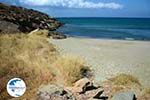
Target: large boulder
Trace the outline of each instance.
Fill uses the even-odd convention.
[[[12,6],[1,3],[0,4],[0,32],[2,33],[6,33],[4,32],[9,33],[20,32],[27,33],[32,31],[38,28],[41,29],[46,29],[52,31],[53,31],[60,27],[62,24],[56,20],[57,19],[52,18],[46,14],[42,13],[41,12],[30,9],[27,9],[22,7]]]

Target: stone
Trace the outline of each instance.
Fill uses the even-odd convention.
[[[93,83],[90,79],[86,78],[83,78],[74,83],[73,87],[66,87],[66,89],[71,91],[76,98],[78,100],[106,100],[108,99],[108,95],[107,97],[105,91],[104,93],[104,88],[97,84],[97,85]]]
[[[93,98],[99,98],[102,94],[104,91],[105,90],[102,90],[98,92]]]
[[[1,21],[0,19],[0,31],[1,29],[0,33],[15,33],[13,32],[17,33],[22,32],[18,29],[19,27],[19,26],[10,22],[5,21]]]
[[[105,95],[103,92],[104,90],[101,88],[97,89],[95,89],[88,91],[87,91],[83,94],[79,94],[77,93],[73,95],[75,95],[77,100],[106,100],[109,98],[106,96]],[[100,94],[98,93],[101,92]]]
[[[66,90],[65,90],[61,87],[54,85],[50,85],[52,84],[44,86],[43,86],[39,88],[39,90],[37,94],[37,100],[76,100],[74,96],[73,97],[72,93]]]
[[[131,91],[126,91],[128,92],[122,92],[115,94],[114,95],[111,100],[136,100],[135,94]]]
[[[75,83],[73,89],[74,87],[74,92],[76,92],[80,93],[85,92],[87,87],[90,86],[94,85],[93,84],[88,78],[83,78],[81,79],[76,82]]]
[[[100,88],[93,91],[96,91],[92,93],[93,89],[92,91],[89,91],[88,95],[86,92],[86,95],[90,96],[90,99],[87,100],[107,100],[108,98],[109,97],[105,95],[104,90],[105,89]]]
[[[97,87],[93,86],[93,82],[87,78],[83,78],[81,79],[76,82],[75,83],[72,89],[73,92],[78,93],[85,93],[85,92],[90,90],[97,89]]]
[[[57,32],[49,31],[48,36],[52,37],[54,39],[66,39],[67,37],[67,36],[61,33]]]
[[[66,39],[66,36],[64,35],[52,35],[52,38],[55,39]]]

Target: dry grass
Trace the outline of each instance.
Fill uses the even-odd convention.
[[[143,91],[144,96],[145,94],[150,95],[150,88],[145,88]]]
[[[83,76],[84,78],[84,73],[89,72],[87,71],[91,71],[90,70],[88,66],[87,67],[83,59],[77,56],[71,55],[65,55],[59,58],[58,59],[58,60],[52,65],[58,69],[58,74],[57,81],[58,79],[59,83],[62,83],[62,81],[64,85],[73,85],[71,84],[78,80],[82,78]]]
[[[21,97],[19,99],[23,100],[24,99],[31,99],[31,98],[36,96],[36,94],[37,90],[40,85],[49,83],[54,82],[56,82],[56,78],[58,80],[64,79],[64,83],[66,84],[70,84],[75,81],[79,79],[83,76],[82,73],[89,69],[89,68],[85,66],[85,64],[83,60],[77,57],[73,56],[63,56],[61,57],[53,46],[53,45],[48,42],[46,36],[44,35],[47,35],[47,31],[42,31],[34,32],[31,34],[27,34],[29,35],[23,34],[6,34],[0,35],[0,100],[4,100],[10,98],[6,91],[6,85],[8,81],[12,78],[16,77],[20,78],[24,80],[27,86],[27,90],[25,94]]]
[[[122,85],[127,86],[136,85],[141,86],[141,85],[138,79],[134,77],[131,75],[123,74],[119,74],[119,75],[115,77],[110,79],[113,84],[118,85]]]
[[[48,43],[45,38],[38,35],[32,34],[34,35],[16,34],[12,34],[10,35],[6,34],[0,36],[0,99],[4,99],[9,98],[9,97],[5,89],[6,85],[8,80],[12,78],[17,77],[24,79],[26,83],[27,87],[27,91],[25,95],[21,98],[28,97],[28,98],[32,97],[35,92],[37,87],[42,84],[45,84],[52,81],[53,80],[55,75],[52,73],[50,69],[51,69],[50,64],[53,63],[56,58],[57,53],[55,49],[52,45],[53,44]]]
[[[123,74],[119,74],[116,76],[107,80],[108,81],[104,81],[104,87],[108,87],[106,88],[107,90],[108,92],[109,90],[108,94],[111,99],[113,95],[120,92],[127,91],[133,91],[137,94],[139,94],[141,92],[142,88],[142,86],[137,78],[132,76],[133,75],[125,74],[121,73]]]
[[[138,97],[138,100],[150,100],[150,88],[144,88],[141,94],[142,95]]]

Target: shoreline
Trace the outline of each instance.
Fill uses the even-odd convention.
[[[149,69],[150,63],[150,53],[149,55],[150,47],[147,45],[150,45],[150,41],[142,41],[130,40],[132,41],[126,40],[104,39],[99,39],[83,37],[77,38],[79,37],[69,37],[66,39],[58,40],[54,40],[50,39],[50,41],[53,45],[54,44],[61,54],[70,54],[80,56],[85,59],[88,64],[92,66],[92,68],[94,71],[94,78],[96,82],[104,81],[105,80],[112,77],[113,76],[115,76],[120,73],[125,73],[130,74],[138,78],[141,83],[144,87],[149,87],[150,85],[150,77],[149,79],[150,73],[150,67]]]
[[[104,40],[108,40],[112,41],[110,40],[114,41],[112,40],[119,41],[129,41],[142,42],[150,42],[150,40],[139,40],[132,38],[128,38],[126,37],[125,39],[121,39],[111,38],[95,38],[87,36],[75,36],[71,35],[63,34],[67,36],[67,38],[73,38],[86,39],[93,39]]]

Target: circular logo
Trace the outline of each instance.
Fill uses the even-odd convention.
[[[25,92],[26,91],[26,87],[25,83],[22,79],[18,78],[14,78],[10,80],[9,81],[7,84],[7,91],[10,96],[14,97],[18,97],[22,96]]]

